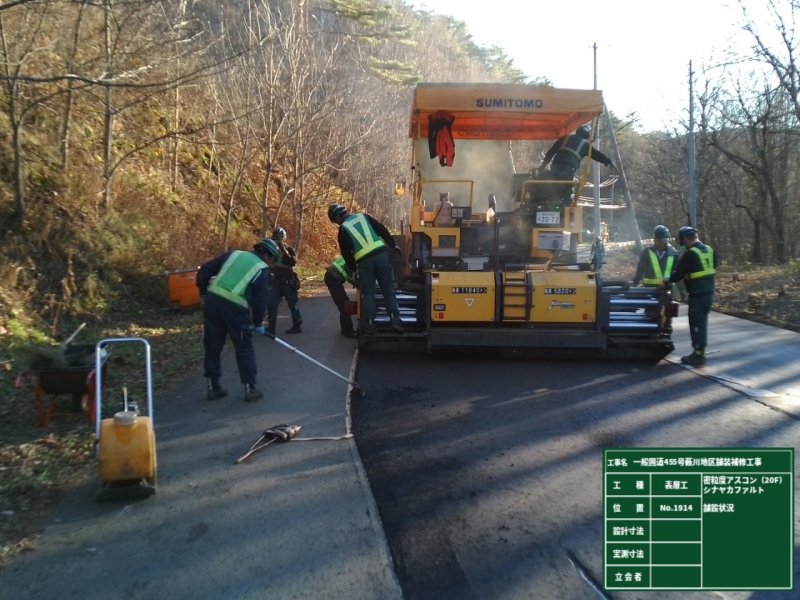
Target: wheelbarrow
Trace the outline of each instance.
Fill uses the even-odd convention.
[[[72,410],[76,412],[87,411],[90,424],[95,421],[95,399],[97,387],[96,369],[102,369],[104,375],[107,368],[107,352],[103,351],[99,359],[88,364],[79,364],[75,366],[63,366],[35,367],[31,369],[35,379],[34,388],[34,401],[37,423],[41,427],[48,426],[52,418],[61,395],[70,395],[72,399]],[[79,363],[78,357],[84,354],[88,361],[95,350],[94,346],[78,345],[69,347],[64,351],[67,357],[74,356]]]

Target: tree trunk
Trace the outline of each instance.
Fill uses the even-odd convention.
[[[14,153],[14,192],[16,212],[16,219],[20,225],[24,222],[26,207],[24,192],[24,173],[22,153],[21,135],[22,121],[20,121],[12,124],[12,134]]]
[[[102,203],[105,210],[109,210],[111,205],[111,181],[113,173],[112,167],[113,153],[112,149],[113,139],[113,129],[114,115],[111,106],[111,100],[112,94],[111,87],[106,86],[105,90],[104,109],[103,154],[103,178],[104,184],[102,192]]]
[[[72,117],[72,110],[74,101],[73,82],[70,81],[68,84],[62,117],[60,132],[60,163],[62,173],[66,173],[68,169],[70,156],[70,136]]]

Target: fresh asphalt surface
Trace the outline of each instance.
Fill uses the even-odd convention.
[[[212,403],[202,400],[205,385],[200,372],[154,399],[158,457],[158,493],[147,500],[106,504],[94,503],[97,481],[66,498],[34,551],[13,560],[0,574],[0,599],[79,598],[321,598],[387,599],[396,598],[604,598],[595,585],[602,580],[602,447],[751,446],[793,447],[800,434],[800,373],[796,365],[800,335],[712,314],[709,366],[692,371],[675,363],[689,347],[685,316],[675,320],[676,353],[658,364],[487,359],[478,355],[430,356],[409,349],[361,352],[355,379],[367,388],[367,398],[352,400],[355,439],[350,436],[348,384],[268,339],[256,339],[264,400],[244,404],[231,352],[225,356],[225,382],[232,396]],[[350,376],[355,344],[341,337],[332,301],[324,296],[302,301],[304,334],[280,337],[339,373]],[[284,423],[304,426],[297,440],[274,444],[239,465],[234,464],[265,428]],[[681,598],[797,598],[792,592],[679,593]],[[667,594],[612,593],[609,598],[657,598]],[[282,305],[279,332],[290,325]]]
[[[697,370],[677,364],[690,347],[685,316],[675,321],[676,353],[658,364],[617,361],[593,361],[493,359],[480,352],[426,356],[403,349],[360,353],[359,380],[371,390],[368,399],[353,401],[355,432],[405,596],[408,600],[639,598],[799,598],[798,592],[603,592],[602,449],[618,447],[793,447],[800,434],[800,371],[795,363],[800,354],[800,335],[712,314],[709,365]]]

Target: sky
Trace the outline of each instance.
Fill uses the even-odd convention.
[[[586,89],[594,88],[596,55],[597,88],[602,90],[607,108],[621,118],[636,111],[642,131],[667,130],[680,127],[681,120],[688,121],[690,60],[695,73],[718,64],[732,47],[747,52],[750,39],[742,30],[743,15],[738,0],[608,0],[604,1],[505,0],[493,3],[475,0],[406,0],[414,8],[451,16],[465,23],[476,45],[501,47],[514,64],[530,78],[547,77],[556,87]],[[765,19],[764,0],[744,0],[749,9]]]

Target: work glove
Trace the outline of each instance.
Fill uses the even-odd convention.
[[[254,331],[257,335],[264,336],[266,335],[266,330],[264,326],[263,325],[259,325],[254,328]]]

